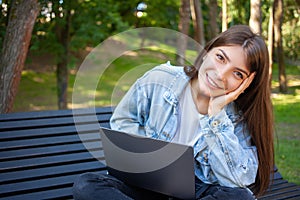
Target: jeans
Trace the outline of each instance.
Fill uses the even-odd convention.
[[[124,183],[116,178],[112,176],[107,174],[93,173],[86,173],[79,176],[77,180],[74,182],[73,189],[73,196],[75,200],[130,200],[134,199],[135,200],[139,199],[143,200],[152,199],[150,200],[177,199],[165,195],[144,189],[129,185]],[[232,200],[230,199],[239,200],[251,200],[256,199],[247,188],[232,188],[216,185],[210,185],[202,183],[199,179],[196,178],[196,199],[203,200]]]

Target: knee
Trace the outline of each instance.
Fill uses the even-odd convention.
[[[245,189],[244,189],[246,194],[245,194],[247,198],[244,199],[255,200],[256,199],[255,195],[247,188]]]
[[[102,179],[100,178],[104,175],[88,172],[80,175],[74,181],[72,190],[74,199],[84,199],[86,198],[82,198],[87,194],[89,194],[91,189],[95,186],[92,185],[98,181],[96,180]]]
[[[76,180],[74,182],[72,190],[73,194],[73,198],[76,200],[96,200],[101,199],[105,200],[118,199],[131,199],[128,197],[119,190],[123,186],[122,182],[111,176],[106,174],[94,173],[85,173],[83,174],[78,176]]]
[[[236,199],[247,200],[255,200],[255,197],[251,191],[247,188],[235,188],[233,194],[234,197],[235,195]]]
[[[249,189],[245,188],[233,188],[221,186],[211,186],[204,194],[205,197],[201,199],[204,199],[202,200],[215,199],[226,199],[245,200],[255,200],[255,197]]]
[[[74,189],[81,190],[87,186],[94,178],[95,180],[95,175],[92,173],[86,173],[79,175],[75,180],[73,186]]]

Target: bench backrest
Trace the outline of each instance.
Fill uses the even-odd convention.
[[[101,141],[99,134],[99,127],[109,127],[109,122],[112,112],[111,106],[103,108],[89,109],[65,110],[0,114],[0,199],[18,199],[22,200],[43,199],[72,199],[72,185],[77,176],[85,172],[94,172],[107,173]],[[269,191],[258,199],[279,199],[300,198],[300,187],[283,179],[280,173],[277,170],[273,177],[273,181]]]
[[[105,127],[109,127],[109,121],[112,112],[112,108],[100,108],[95,111],[91,109],[79,110],[74,117],[72,110],[52,111],[17,113],[0,115],[0,198],[23,199],[65,198],[72,198],[71,193],[71,187],[77,175],[89,171],[101,171],[105,172],[105,166],[92,156],[90,152],[86,149],[77,133],[78,128],[88,141],[84,141],[91,147],[90,151],[97,155],[98,159],[104,159],[103,152],[99,138],[99,125]],[[74,118],[76,122],[75,127]]]

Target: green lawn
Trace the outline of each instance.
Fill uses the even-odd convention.
[[[275,70],[273,76],[273,83],[272,83],[274,92],[272,100],[273,100],[275,118],[276,136],[277,138],[275,142],[275,154],[276,164],[283,176],[290,181],[295,183],[300,184],[300,117],[300,66],[287,66],[287,70],[288,80],[289,89],[288,94],[278,94],[278,82],[274,80],[278,75],[277,70],[275,65]]]
[[[273,80],[273,92],[272,96],[274,107],[276,134],[275,148],[276,164],[283,176],[290,181],[300,184],[300,125],[300,66],[287,66],[287,72],[289,80],[289,90],[288,94],[278,94],[277,70],[275,65]],[[94,102],[87,102],[81,105],[75,105],[75,107],[96,105],[97,106],[105,106],[117,103],[120,97],[125,93],[136,78],[152,67],[160,63],[163,63],[169,60],[174,63],[174,54],[150,50],[143,50],[132,54],[124,55],[113,62],[102,75],[97,88]],[[56,83],[55,72],[51,71],[47,71],[38,73],[30,70],[27,70],[22,72],[22,77],[17,96],[15,102],[13,112],[17,112],[39,110],[50,110],[57,109],[56,96]],[[73,85],[76,78],[76,73],[71,72],[69,77],[68,100],[70,107],[71,105]],[[82,87],[80,91],[84,96],[96,91],[91,91],[87,88]],[[86,81],[93,78],[99,78],[97,74],[89,76]]]

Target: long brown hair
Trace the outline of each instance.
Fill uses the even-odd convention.
[[[253,190],[256,195],[262,195],[269,186],[270,177],[273,172],[274,166],[274,157],[273,136],[274,132],[273,113],[271,98],[269,80],[269,57],[266,45],[263,39],[258,35],[253,33],[249,27],[245,25],[236,25],[223,32],[209,42],[199,54],[192,67],[185,67],[185,71],[191,78],[195,78],[202,63],[203,59],[207,52],[216,47],[237,45],[242,46],[247,59],[246,63],[249,68],[250,72],[256,72],[255,78],[250,85],[235,101],[238,109],[242,111],[247,126],[252,137],[252,141],[257,149],[259,166],[255,182],[253,186]]]

